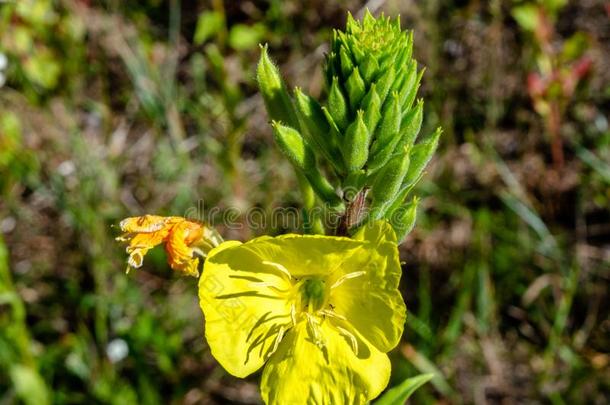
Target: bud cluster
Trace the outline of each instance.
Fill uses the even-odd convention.
[[[326,96],[323,104],[296,87],[292,96],[288,92],[277,69],[268,58],[267,48],[263,47],[257,73],[259,85],[272,123],[275,140],[283,153],[304,176],[320,199],[337,210],[345,210],[345,217],[350,219],[341,233],[370,220],[386,219],[392,224],[399,238],[403,238],[413,227],[418,199],[405,201],[436,149],[441,132],[440,128],[425,140],[415,143],[423,120],[423,100],[415,101],[423,72],[412,57],[413,33],[401,31],[399,18],[394,20],[382,16],[376,19],[367,11],[362,22],[354,20],[349,14],[345,32],[335,30],[324,70],[326,81]],[[365,217],[358,214],[364,206],[369,214]]]

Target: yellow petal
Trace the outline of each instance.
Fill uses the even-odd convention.
[[[199,284],[199,295],[200,305],[205,316],[205,335],[213,355],[228,372],[238,377],[245,377],[261,367],[274,347],[281,326],[291,322],[291,310],[289,302],[281,298],[278,289],[288,288],[290,285],[281,272],[269,265],[246,245],[232,240],[221,244],[208,254]]]
[[[314,343],[304,322],[300,322],[296,327],[288,332],[264,369],[261,382],[261,394],[266,404],[364,404],[379,395],[389,381],[391,366],[387,356],[360,338],[358,355],[355,354],[349,341],[327,322],[323,322],[319,327],[324,346],[321,348]]]
[[[366,244],[361,241],[343,237],[334,237],[318,235],[303,235],[289,234],[273,238],[267,237],[257,238],[245,244],[244,248],[249,250],[261,260],[280,264],[288,270],[293,276],[298,278],[306,276],[326,276],[340,268],[350,255],[356,252]]]
[[[120,227],[123,232],[132,233],[150,233],[157,232],[185,219],[178,217],[166,217],[154,215],[145,215],[143,216],[126,218],[120,222]]]
[[[172,269],[197,277],[199,274],[197,267],[199,262],[198,258],[193,257],[194,250],[189,246],[203,236],[203,225],[191,221],[183,220],[172,227],[166,242],[165,248],[168,255],[168,261]]]
[[[130,236],[123,236],[124,240],[129,242],[129,244],[126,250],[129,255],[128,265],[133,268],[138,268],[142,266],[144,257],[150,249],[163,242],[164,238],[167,233],[163,230],[151,233],[133,234],[127,234]]]
[[[406,317],[406,308],[398,287],[401,275],[401,270],[395,236],[391,226],[385,222],[380,222],[365,226],[355,237],[370,242],[368,246],[351,255],[344,263],[341,269],[343,276],[356,273],[356,277],[344,277],[342,281],[334,282],[339,285],[332,289],[331,300],[335,312],[345,317],[352,326],[379,350],[386,352],[395,347],[398,343],[402,334]]]

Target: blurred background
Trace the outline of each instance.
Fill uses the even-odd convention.
[[[424,198],[416,228],[400,248],[405,270],[401,287],[410,310],[402,343],[392,353],[392,384],[424,371],[438,376],[413,396],[412,403],[461,404],[562,403],[608,404],[610,394],[610,2],[598,0],[428,0],[312,0],[194,1],[182,0],[2,0],[0,10],[0,404],[161,403],[188,404],[259,404],[258,375],[242,381],[227,375],[213,359],[203,337],[203,321],[197,300],[197,280],[178,277],[169,269],[162,248],[148,255],[143,269],[125,275],[125,249],[114,241],[120,218],[148,213],[183,215],[193,209],[259,207],[264,214],[275,207],[298,207],[300,198],[292,170],[273,145],[267,118],[254,78],[260,43],[266,43],[291,87],[297,85],[317,96],[323,91],[322,63],[333,28],[344,28],[347,9],[359,17],[367,6],[375,13],[400,14],[404,27],[415,29],[415,55],[426,71],[420,96],[426,99],[423,135],[442,124],[444,131],[439,150],[418,190]],[[245,240],[261,233],[280,234],[291,230],[272,227],[228,229],[218,224],[224,237]]]

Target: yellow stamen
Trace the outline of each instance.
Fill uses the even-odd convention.
[[[359,277],[365,274],[367,272],[363,271],[356,271],[358,272],[354,272],[346,274],[339,278],[331,287],[331,289],[333,289],[339,286],[344,282],[349,279],[351,279]]]

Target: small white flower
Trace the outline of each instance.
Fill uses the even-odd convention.
[[[106,353],[111,363],[116,363],[124,359],[129,353],[129,349],[127,343],[122,339],[117,338],[110,341],[106,348]]]

